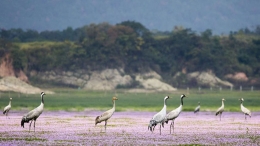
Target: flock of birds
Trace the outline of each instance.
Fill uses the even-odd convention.
[[[171,128],[174,132],[174,121],[180,114],[182,110],[183,102],[183,98],[186,97],[183,93],[181,96],[181,103],[179,107],[171,111],[167,114],[166,111],[166,103],[167,99],[171,98],[168,96],[167,95],[164,99],[164,106],[161,111],[154,115],[150,121],[149,125],[148,126],[148,130],[152,131],[153,132],[156,125],[159,124],[160,124],[160,135],[161,133],[161,126],[164,127],[164,123],[168,124],[168,121],[171,121],[170,128],[170,135],[171,133]]]
[[[182,110],[183,102],[183,98],[186,97],[183,93],[180,98],[181,98],[181,102],[179,107],[171,111],[167,114],[166,108],[167,110],[166,101],[171,97],[167,96],[164,99],[164,105],[160,112],[159,112],[152,117],[148,126],[148,131],[149,129],[152,133],[153,132],[157,124],[160,124],[160,135],[161,133],[161,127],[164,127],[164,123],[168,124],[169,121],[171,121],[170,128],[170,135],[171,133],[171,128],[174,132],[174,121],[180,114]],[[24,123],[29,123],[30,121],[29,128],[29,133],[30,131],[32,122],[34,121],[34,133],[35,131],[35,123],[37,119],[41,114],[43,112],[44,106],[44,101],[43,96],[46,95],[44,92],[41,92],[41,104],[37,107],[26,114],[22,117],[21,123],[21,127],[25,128],[24,127]],[[115,100],[119,99],[115,97],[112,98],[113,105],[112,109],[109,110],[96,117],[95,121],[95,125],[104,121],[105,121],[105,132],[108,119],[110,119],[115,111]],[[250,110],[244,107],[243,104],[244,99],[240,97],[241,105],[241,111],[244,113],[245,117],[245,121],[248,115],[251,117],[251,113]],[[221,120],[221,116],[224,110],[224,103],[225,99],[223,97],[221,106],[216,112],[216,116],[219,115],[220,117],[220,122]],[[12,99],[11,97],[9,103],[4,109],[3,114],[6,115],[6,119],[8,116],[8,114],[11,108],[11,103]],[[194,113],[196,113],[200,111],[200,102],[198,102],[198,106],[195,108]]]
[[[171,111],[167,114],[166,113],[166,100],[170,98],[171,97],[167,96],[164,99],[164,105],[161,111],[154,115],[150,121],[149,125],[148,126],[148,130],[152,131],[153,132],[156,125],[159,124],[160,124],[160,136],[161,134],[161,126],[164,127],[164,123],[168,124],[168,120],[169,122],[171,119],[170,130],[170,135],[171,133],[171,128],[174,132],[174,121],[180,114],[182,110],[183,102],[183,98],[186,97],[183,93],[180,98],[181,98],[181,103],[179,107]],[[244,99],[242,98],[238,99],[241,101],[241,111],[244,113],[245,117],[245,121],[247,114],[251,119],[251,114],[250,110],[244,107],[243,104]],[[215,115],[220,115],[220,122],[221,120],[221,116],[224,110],[224,103],[225,99],[223,97],[221,107],[218,108]],[[200,110],[200,102],[198,102],[198,106],[195,108],[194,113],[198,113]]]

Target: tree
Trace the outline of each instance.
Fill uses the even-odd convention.
[[[12,64],[15,70],[23,70],[27,63],[26,60],[27,60],[24,52],[18,48],[14,47],[16,48],[12,48],[11,51],[11,57],[13,61]]]

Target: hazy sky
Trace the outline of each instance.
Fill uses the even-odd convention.
[[[32,29],[40,31],[47,30],[63,30],[70,26],[76,28],[95,23],[107,22],[111,24],[114,24],[129,20],[139,22],[149,29],[151,30],[155,29],[163,31],[171,31],[176,26],[183,26],[186,28],[190,28],[196,32],[200,32],[209,29],[218,34],[234,31],[247,27],[251,29],[257,25],[260,25],[260,0],[0,0],[0,28],[5,29],[15,28]]]

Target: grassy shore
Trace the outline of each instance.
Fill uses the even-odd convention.
[[[180,95],[185,93],[188,98],[184,98],[184,104],[183,111],[193,111],[197,104],[200,100],[202,111],[214,111],[221,106],[221,99],[224,98],[226,99],[225,104],[225,111],[240,111],[240,101],[237,100],[240,98],[244,98],[244,106],[248,108],[252,111],[260,111],[260,91],[232,91],[226,90],[220,91],[204,90],[199,92],[198,90],[189,90],[189,94],[186,90],[179,90],[175,92],[170,92],[166,93],[162,92],[157,92],[153,93],[149,92],[145,93],[130,93],[126,90],[106,91],[89,91],[74,89],[51,89],[56,93],[54,94],[45,95],[44,99],[45,103],[45,110],[56,110],[77,111],[81,111],[87,109],[92,110],[103,110],[108,109],[112,107],[112,97],[117,96],[119,100],[116,103],[116,110],[119,111],[158,111],[162,108],[163,104],[163,100],[166,95],[173,97],[167,101],[167,111],[172,110],[180,105]],[[9,97],[13,97],[12,104],[12,110],[20,110],[27,109],[29,110],[36,107],[40,104],[40,93],[36,95],[31,95],[8,92],[0,92],[0,106],[2,109],[7,105],[9,101]]]

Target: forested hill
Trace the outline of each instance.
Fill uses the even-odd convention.
[[[212,30],[206,30],[200,34],[195,33],[193,30],[176,26],[172,32],[154,32],[149,30],[139,22],[129,21],[125,21],[119,24],[113,25],[105,23],[87,25],[81,28],[73,29],[70,27],[62,31],[48,31],[38,32],[34,30],[25,30],[19,29],[1,30],[0,35],[1,39],[0,43],[0,55],[1,59],[6,53],[11,53],[14,68],[18,70],[21,69],[26,73],[32,70],[40,71],[53,70],[97,69],[122,67],[128,72],[141,72],[152,69],[170,78],[178,72],[185,70],[188,72],[199,71],[212,70],[217,76],[222,77],[227,74],[238,72],[244,72],[248,76],[252,78],[259,78],[260,74],[260,25],[255,30],[243,29],[233,32],[226,36],[218,35],[212,35]]]

